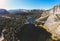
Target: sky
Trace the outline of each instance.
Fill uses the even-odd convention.
[[[0,0],[0,8],[7,9],[49,9],[56,5],[59,5],[60,4],[60,0]]]

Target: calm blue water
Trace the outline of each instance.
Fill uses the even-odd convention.
[[[27,21],[30,22],[30,23],[35,21],[35,18],[27,18]]]

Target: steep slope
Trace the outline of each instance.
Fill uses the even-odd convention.
[[[60,19],[55,15],[57,14],[51,14],[48,18],[46,22],[45,21],[45,26],[46,26],[48,31],[52,33],[52,38],[60,38],[60,29],[59,31],[60,27]]]
[[[47,27],[44,28],[47,28],[47,32],[48,30],[51,34],[52,32],[52,38],[55,39],[59,38],[60,40],[60,5],[56,5],[58,6],[54,6],[54,7],[50,9],[45,11],[42,13],[40,18],[36,19],[37,22],[42,22],[42,20],[45,24],[43,25]]]

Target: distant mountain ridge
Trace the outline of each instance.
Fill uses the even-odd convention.
[[[60,5],[57,5],[52,8],[47,10],[43,10],[44,12],[43,13],[55,14],[60,14]],[[8,11],[10,13],[14,13],[19,12],[17,13],[25,12],[29,12],[35,9],[30,10],[22,9],[16,9],[10,10],[0,9],[0,13],[2,14],[4,12]],[[34,10],[39,11],[41,9],[36,9]]]
[[[4,9],[0,9],[0,14],[9,14],[9,12],[8,11]]]
[[[15,13],[18,12],[18,13],[23,12],[28,12],[28,10],[24,9],[17,9],[13,10],[7,10],[11,13]]]
[[[60,5],[57,5],[52,8],[47,10],[43,10],[43,13],[48,14],[46,13],[53,14],[60,14]],[[18,13],[25,12],[29,12],[35,9],[30,10],[22,9],[16,9],[14,10],[7,10],[11,13],[18,12]],[[41,9],[36,9],[34,10],[39,11]]]

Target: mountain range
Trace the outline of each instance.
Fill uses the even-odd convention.
[[[37,16],[35,15],[39,16],[37,14],[38,14],[42,15],[34,21],[41,22],[45,23],[44,24],[44,27],[45,25],[47,29],[51,34],[52,32],[52,36],[53,38],[57,37],[55,38],[60,38],[60,5],[57,5],[52,8],[47,10],[42,10],[38,9],[32,10],[20,9],[10,10],[0,9],[0,15],[10,14],[24,14],[25,17],[25,13],[27,16],[27,13],[31,13],[32,11],[32,15],[34,12],[34,16]],[[11,18],[9,16],[4,16],[2,17],[6,17]],[[27,17],[29,18],[28,15]],[[32,18],[28,19],[29,20]],[[11,16],[12,16],[13,15],[11,15]],[[30,15],[29,14],[29,16],[30,16]],[[37,17],[35,17],[35,18],[36,18]]]
[[[10,10],[0,9],[0,14],[5,14],[3,13],[7,14],[8,12],[11,13],[19,13],[26,12],[30,12],[34,10],[34,9],[32,10],[20,9],[16,9]],[[46,13],[53,14],[59,14],[60,12],[60,5],[57,5],[52,8],[47,10],[43,10],[43,13],[48,14]],[[37,11],[40,11],[40,9],[35,9]]]

